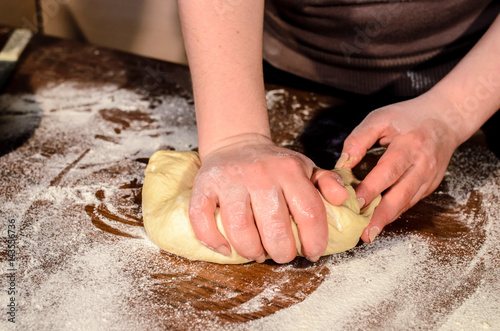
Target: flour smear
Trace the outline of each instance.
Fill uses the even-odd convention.
[[[7,219],[16,219],[18,238],[16,285],[18,305],[16,330],[162,330],[161,312],[166,310],[183,317],[184,312],[152,299],[157,280],[148,275],[158,272],[178,272],[175,262],[159,257],[159,249],[148,240],[142,227],[120,224],[115,227],[131,236],[114,236],[95,227],[84,210],[85,206],[102,204],[113,214],[126,218],[130,215],[124,206],[116,206],[114,196],[133,196],[136,189],[122,186],[142,178],[145,165],[133,160],[148,157],[158,149],[189,150],[197,146],[194,107],[181,97],[165,96],[151,99],[135,91],[120,89],[112,85],[92,87],[67,83],[42,89],[35,94],[0,95],[0,110],[13,114],[28,114],[40,118],[39,126],[29,140],[15,151],[0,158],[1,182],[0,236],[6,239]],[[475,330],[481,329],[500,330],[500,244],[500,162],[485,149],[462,147],[455,155],[445,177],[453,203],[458,206],[478,196],[477,211],[456,215],[455,220],[462,228],[480,232],[480,238],[466,258],[456,254],[443,254],[428,236],[412,233],[400,233],[379,237],[374,244],[359,246],[348,252],[325,258],[330,273],[318,289],[300,303],[263,318],[233,326],[214,324],[208,326],[210,314],[203,320],[193,320],[191,329],[284,330],[394,330],[398,329]],[[279,294],[279,288],[271,287],[233,310],[243,313],[256,311]],[[15,329],[6,319],[8,262],[2,257],[0,330]],[[182,272],[195,275],[198,267],[194,263],[192,268]],[[447,294],[455,299],[445,308]],[[237,293],[220,290],[223,295],[233,296]],[[6,252],[6,241],[2,240],[1,252]],[[449,244],[460,248],[460,239]],[[279,269],[285,275],[290,265]],[[484,222],[476,225],[478,214]],[[122,116],[122,122],[116,120],[116,114]]]

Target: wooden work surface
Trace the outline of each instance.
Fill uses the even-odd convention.
[[[15,276],[16,325],[19,329],[60,330],[89,329],[96,330],[213,329],[230,328],[253,329],[373,329],[454,329],[482,327],[499,330],[499,252],[498,248],[500,161],[486,148],[481,135],[466,143],[455,155],[444,181],[435,193],[418,204],[385,230],[373,245],[361,244],[351,251],[311,263],[301,257],[286,266],[267,261],[263,264],[225,265],[189,261],[160,251],[146,237],[141,220],[141,188],[148,157],[158,149],[192,150],[196,148],[196,133],[189,73],[185,67],[69,41],[37,36],[31,42],[6,90],[0,96],[1,177],[0,190],[2,251],[1,307],[5,307],[11,296],[4,293],[9,288],[7,242],[9,219],[15,224],[16,252],[13,264]],[[335,107],[342,102],[335,98],[268,84],[267,98],[274,138],[278,144],[308,153],[319,165],[328,166],[336,161],[333,147],[338,139]],[[379,149],[370,153],[356,172],[361,177],[373,166],[383,150]],[[2,310],[0,329],[12,327]],[[9,29],[0,29],[0,46],[6,41]]]

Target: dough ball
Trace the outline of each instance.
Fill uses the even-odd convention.
[[[198,260],[226,264],[238,264],[251,262],[240,255],[232,247],[232,255],[228,257],[224,256],[209,249],[200,243],[195,236],[190,223],[188,210],[191,192],[195,177],[201,164],[198,153],[194,152],[158,151],[150,158],[149,163],[145,171],[145,177],[142,194],[142,208],[144,224],[147,233],[151,240],[163,250],[193,260]],[[346,202],[339,206],[333,206],[323,199],[327,213],[329,240],[325,255],[329,255],[345,251],[355,246],[358,242],[363,230],[368,224],[375,208],[381,200],[380,196],[360,210],[353,187],[359,183],[349,169],[335,169],[342,177],[350,196]],[[301,256],[301,246],[296,226],[291,217],[291,223],[299,256]],[[218,208],[215,216],[218,228],[227,239],[220,217]]]

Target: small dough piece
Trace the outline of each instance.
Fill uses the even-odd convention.
[[[147,234],[153,242],[165,251],[194,260],[198,260],[226,264],[238,264],[251,262],[237,253],[233,247],[231,256],[227,257],[213,251],[201,244],[195,236],[190,223],[188,213],[192,187],[201,163],[197,152],[158,151],[150,158],[149,163],[145,171],[145,177],[142,194],[142,208],[144,224]],[[375,208],[381,200],[380,195],[360,211],[353,186],[360,182],[354,177],[349,169],[336,169],[343,179],[350,196],[347,201],[340,206],[333,206],[323,199],[327,213],[329,240],[325,255],[329,255],[345,251],[355,246],[358,242],[363,230],[368,224]],[[296,225],[291,217],[292,228],[298,253],[301,257],[301,244],[299,239]],[[219,208],[215,216],[219,231],[227,238],[221,222]]]

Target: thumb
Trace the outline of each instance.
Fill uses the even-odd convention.
[[[326,170],[322,169],[315,169],[311,179],[313,183],[318,189],[327,202],[333,205],[338,206],[345,202],[348,198],[349,194],[344,185],[341,175],[333,171]]]

